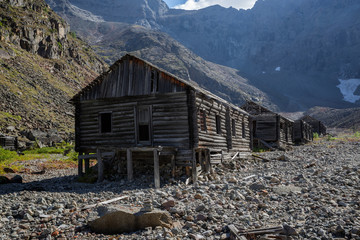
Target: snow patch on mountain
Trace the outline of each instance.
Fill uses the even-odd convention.
[[[355,103],[356,101],[360,100],[360,96],[354,94],[356,90],[360,85],[360,79],[350,79],[342,80],[344,79],[339,79],[340,84],[338,85],[337,86],[344,97],[343,100],[351,103]]]

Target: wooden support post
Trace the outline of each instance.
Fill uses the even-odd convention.
[[[159,157],[158,150],[156,149],[153,150],[154,158],[154,180],[155,188],[160,188],[160,178],[159,161]]]
[[[78,176],[82,176],[83,174],[83,158],[82,160],[81,155],[84,154],[80,152],[78,158]]]
[[[131,149],[127,149],[127,173],[128,181],[132,181],[133,179],[133,168],[132,153]]]
[[[171,155],[171,167],[172,171],[171,169],[172,175],[172,177],[175,178],[176,166],[175,159],[175,155]]]
[[[210,164],[210,152],[211,151],[207,150],[205,152],[205,172],[208,173],[210,172],[211,165]]]
[[[195,150],[193,150],[192,159],[192,175],[193,183],[197,182],[197,171],[196,166],[197,168],[196,158],[196,154]]]
[[[97,153],[98,169],[98,177],[97,182],[102,182],[104,179],[104,165],[103,160],[102,158],[100,149],[97,149]]]
[[[204,170],[204,166],[202,160],[202,151],[201,149],[198,153],[198,161],[200,164],[202,172]]]
[[[85,159],[85,172],[87,175],[90,171],[90,159]]]

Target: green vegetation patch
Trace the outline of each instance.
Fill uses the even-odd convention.
[[[0,119],[5,119],[5,118],[14,120],[19,121],[22,119],[21,116],[13,115],[11,113],[0,111]]]
[[[18,156],[18,154],[14,151],[7,150],[2,148],[1,146],[0,149],[0,162],[4,162],[3,161],[16,159]]]

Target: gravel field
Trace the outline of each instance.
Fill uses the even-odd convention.
[[[22,174],[24,183],[0,185],[0,239],[166,239],[229,239],[229,231],[227,226],[232,224],[239,230],[261,229],[280,226],[297,232],[295,236],[276,236],[280,239],[360,239],[360,142],[322,141],[307,145],[294,147],[291,151],[284,152],[280,151],[260,153],[259,156],[265,159],[239,161],[214,167],[214,175],[201,176],[196,184],[187,185],[182,181],[172,181],[164,185],[159,189],[153,189],[148,186],[153,176],[141,176],[130,184],[125,181],[88,184],[76,182],[76,169],[63,169],[50,171],[43,174]],[[92,233],[87,223],[97,218],[98,212],[96,207],[84,211],[80,210],[87,205],[101,202],[125,195],[130,197],[115,203],[125,207],[142,206],[144,202],[151,200],[155,208],[168,209],[175,223],[172,229],[159,227],[113,236]],[[251,239],[275,239],[270,235],[258,235]]]

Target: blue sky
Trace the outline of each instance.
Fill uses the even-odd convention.
[[[248,9],[252,7],[256,1],[257,0],[164,0],[168,5],[169,7],[174,8],[172,7],[189,10],[194,10],[199,9],[213,5],[218,4],[224,7],[231,7],[229,6],[239,9]]]

